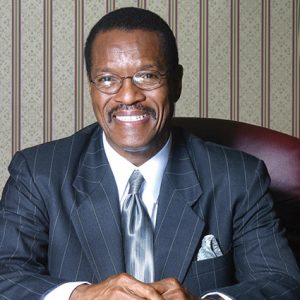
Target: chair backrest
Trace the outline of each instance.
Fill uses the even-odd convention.
[[[244,151],[253,155],[264,161],[266,165],[271,178],[271,182],[270,191],[273,197],[277,214],[286,230],[289,243],[296,257],[299,267],[300,265],[300,139],[269,129],[241,122],[221,119],[199,118],[178,117],[173,119],[173,124],[187,129],[204,140],[210,141]]]

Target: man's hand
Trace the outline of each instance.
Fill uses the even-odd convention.
[[[200,299],[200,297],[196,297],[192,295],[183,287],[180,284],[175,278],[166,278],[157,282],[151,283],[150,286],[151,286],[166,300],[172,299],[172,300],[176,299],[177,300],[196,300]]]
[[[89,300],[101,300],[99,299],[112,300],[131,299],[135,300],[142,299],[155,300],[172,299],[170,298],[164,298],[153,286],[144,283],[137,280],[133,277],[127,274],[117,274],[119,275],[112,276],[108,278],[104,281],[98,284],[86,285],[86,284],[78,286],[71,295],[70,300],[76,300],[80,299]]]

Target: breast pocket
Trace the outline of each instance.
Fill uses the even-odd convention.
[[[200,295],[204,292],[210,290],[215,290],[215,289],[234,284],[235,283],[234,276],[233,251],[230,251],[219,257],[198,261],[194,261],[191,265],[183,282],[183,286],[185,287],[195,295]]]

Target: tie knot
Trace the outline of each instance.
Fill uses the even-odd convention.
[[[129,179],[129,194],[137,194],[139,191],[144,180],[144,179],[141,173],[137,170],[135,170],[132,174]]]

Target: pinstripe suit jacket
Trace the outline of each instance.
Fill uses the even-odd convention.
[[[194,294],[200,295],[207,291],[216,289],[239,299],[285,299],[299,299],[299,271],[285,239],[272,212],[272,202],[267,191],[269,180],[262,162],[246,154],[203,141],[178,129],[173,131],[173,146],[164,176],[160,193],[154,246],[155,250],[155,280],[170,276],[175,277]],[[102,129],[95,123],[70,137],[28,149],[16,154],[9,167],[11,175],[4,190],[1,203],[0,226],[0,299],[37,299],[44,293],[64,282],[84,280],[97,283],[111,275],[125,271],[120,228],[120,211],[116,185],[102,145]],[[215,259],[195,261],[203,236],[213,234],[217,239],[224,255]]]

